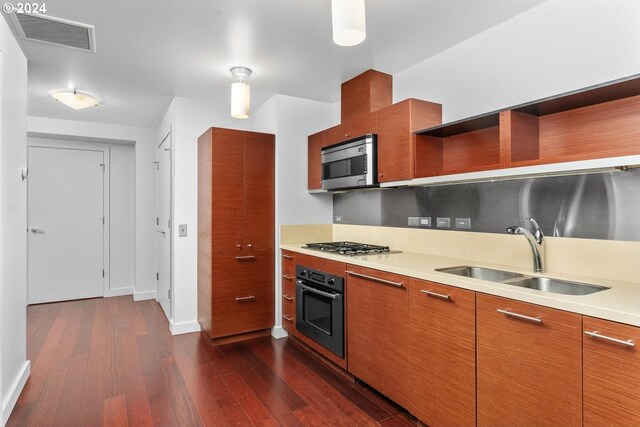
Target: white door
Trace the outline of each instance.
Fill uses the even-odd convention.
[[[28,282],[29,304],[104,296],[104,153],[99,151],[36,147],[29,147],[28,152],[29,177],[28,182],[28,233],[29,237]]]
[[[157,250],[157,270],[158,300],[164,311],[167,319],[171,319],[170,289],[171,289],[171,225],[171,137],[169,133],[157,148],[156,153],[156,165],[157,169],[156,182],[156,228]]]

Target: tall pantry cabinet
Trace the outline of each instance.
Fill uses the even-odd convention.
[[[274,322],[274,285],[275,183],[275,136],[270,134],[218,128],[210,128],[198,140],[198,320],[202,329],[210,339],[221,342],[230,341],[268,333]]]

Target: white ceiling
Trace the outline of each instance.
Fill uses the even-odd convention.
[[[229,71],[232,66],[240,65],[252,68],[252,106],[257,106],[276,93],[336,103],[340,97],[340,83],[370,68],[393,74],[427,58],[543,2],[537,0],[366,0],[367,38],[361,45],[341,48],[332,42],[330,0],[325,0],[58,0],[46,4],[49,15],[96,26],[97,53],[93,54],[24,40],[20,42],[29,61],[29,115],[156,128],[174,95],[208,101],[228,102],[232,80]],[[52,89],[74,87],[98,94],[105,101],[101,107],[76,112],[51,99],[48,94]]]

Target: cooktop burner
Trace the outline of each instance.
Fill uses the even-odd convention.
[[[400,251],[391,251],[388,246],[382,246],[359,243],[345,241],[341,242],[311,243],[306,244],[306,247],[310,249],[340,254],[350,256],[373,254],[396,253]]]

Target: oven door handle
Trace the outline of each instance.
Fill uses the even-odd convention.
[[[297,281],[298,285],[304,290],[323,296],[333,299],[337,299],[340,298],[341,294],[334,294],[318,290],[314,288],[307,286],[302,283],[302,281]]]

